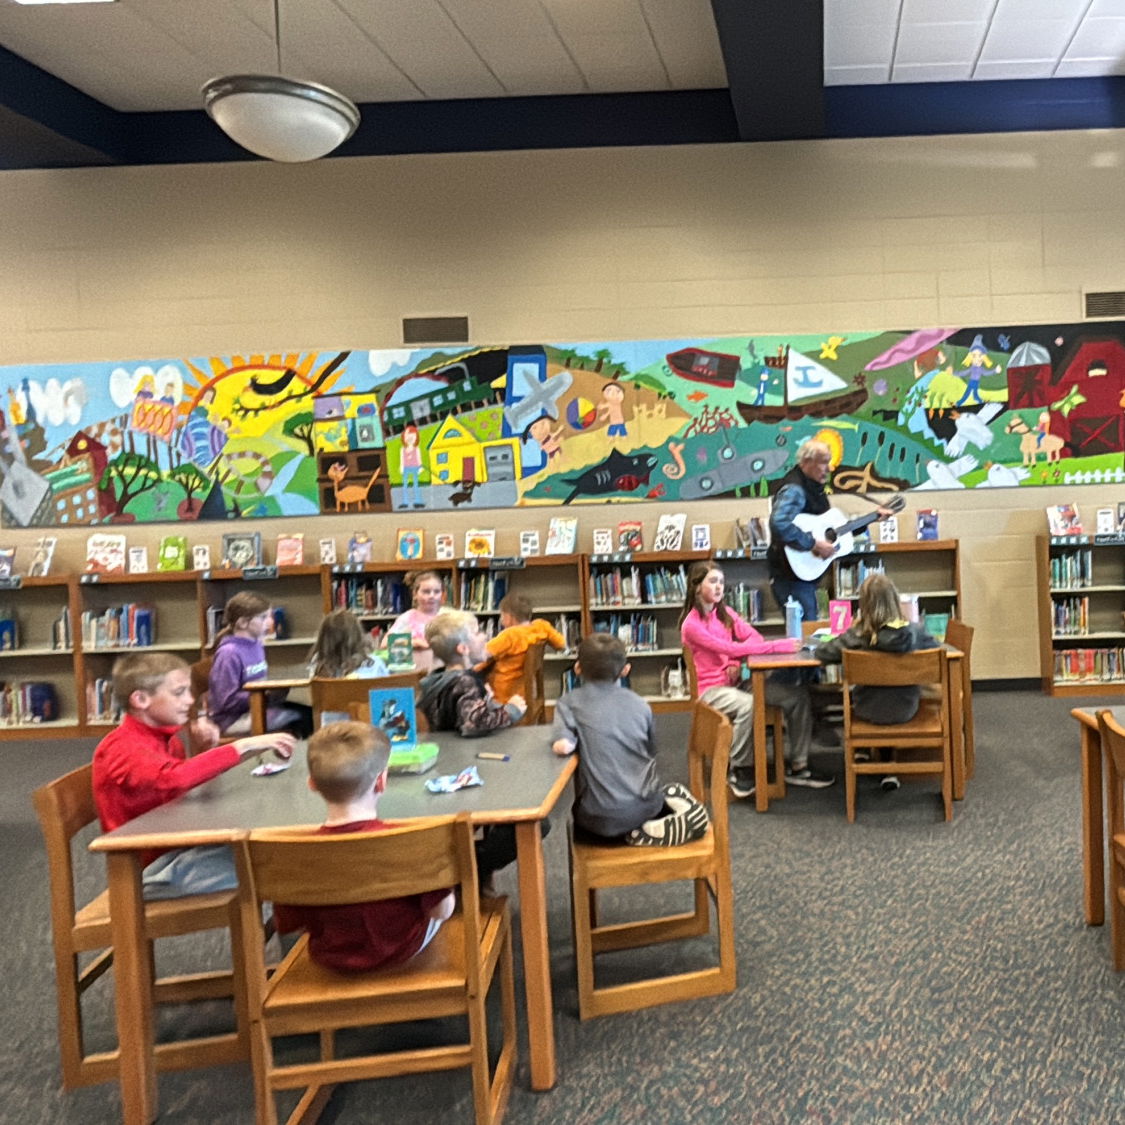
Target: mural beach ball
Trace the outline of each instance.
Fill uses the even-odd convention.
[[[597,418],[596,406],[589,400],[583,397],[576,397],[567,404],[566,411],[566,420],[574,430],[584,430],[593,425]]]

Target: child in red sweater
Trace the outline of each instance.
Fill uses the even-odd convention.
[[[113,669],[114,694],[127,711],[119,726],[99,742],[93,757],[93,794],[103,829],[108,832],[235,766],[245,759],[272,749],[282,759],[290,758],[295,738],[286,732],[252,736],[218,746],[219,730],[204,716],[188,722],[192,698],[188,665],[174,653],[140,652],[118,658]],[[205,846],[173,850],[148,856],[142,879],[145,899],[160,899],[232,889],[238,885],[232,855],[226,846]],[[186,751],[212,746],[189,758]]]

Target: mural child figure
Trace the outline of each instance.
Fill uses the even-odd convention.
[[[988,357],[981,333],[977,334],[961,366],[967,367],[968,382],[964,393],[955,405],[959,406],[966,405],[971,397],[975,396],[977,404],[982,404],[984,400],[980,393],[980,386],[981,378],[994,366],[993,361]]]
[[[402,507],[424,508],[422,500],[419,485],[419,478],[422,466],[422,457],[417,426],[409,424],[403,429],[400,457],[400,466],[402,477]],[[413,500],[409,500],[412,494]]]
[[[606,434],[610,438],[627,436],[626,422],[622,405],[624,398],[624,388],[616,382],[609,382],[602,389],[602,401],[597,407],[597,414],[608,423]]]
[[[547,415],[543,415],[529,425],[525,437],[536,441],[546,458],[548,463],[562,455],[562,439],[564,431],[562,426],[552,427],[553,420]]]

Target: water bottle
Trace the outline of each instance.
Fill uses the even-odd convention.
[[[790,595],[785,604],[785,625],[787,638],[802,640],[802,627],[803,611],[801,605]]]

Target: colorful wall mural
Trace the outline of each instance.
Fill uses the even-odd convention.
[[[833,450],[832,484],[837,491],[933,490],[1125,481],[1125,323],[1001,328],[955,328],[822,335],[730,336],[708,339],[324,352],[0,368],[0,522],[13,527],[293,516],[356,511],[431,510],[762,496],[790,468],[801,441],[818,436]]]

